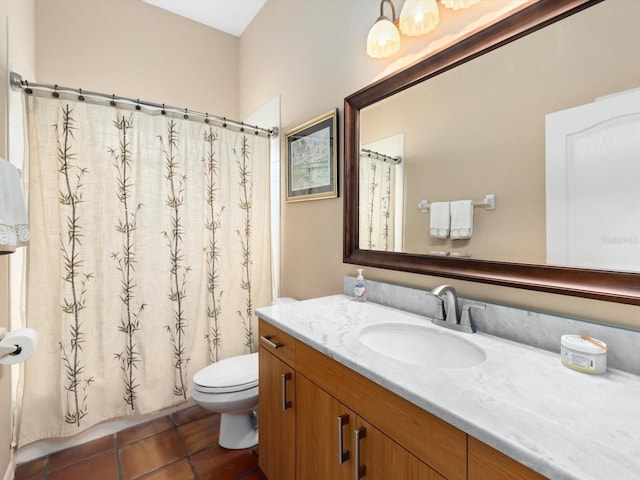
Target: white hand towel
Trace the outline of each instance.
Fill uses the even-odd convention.
[[[474,208],[472,200],[460,200],[451,202],[450,208],[451,212],[451,239],[467,239],[471,238],[473,231],[473,214]]]
[[[450,227],[450,206],[449,202],[433,202],[430,207],[430,235],[435,238],[448,238]]]
[[[0,253],[8,253],[15,252],[16,248],[28,244],[30,235],[26,208],[21,185],[20,173],[18,169],[5,160],[0,157]]]

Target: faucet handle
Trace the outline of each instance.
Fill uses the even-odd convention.
[[[475,328],[473,325],[470,313],[471,309],[486,310],[486,304],[474,303],[469,303],[464,305],[463,304],[462,316],[460,321],[460,325],[471,330],[471,332],[475,332]]]
[[[433,320],[445,321],[444,312],[444,302],[442,298],[434,295],[435,296],[433,296],[436,301],[436,308]]]

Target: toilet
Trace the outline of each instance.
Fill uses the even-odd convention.
[[[258,443],[257,407],[258,403],[258,352],[225,359],[210,365],[197,372],[193,378],[192,397],[201,407],[221,413],[219,444],[223,447],[230,449],[242,449],[254,446]]]
[[[193,376],[192,398],[203,408],[221,413],[219,445],[228,449],[246,449],[258,444],[258,378],[259,374],[258,361],[258,353],[253,353],[228,358],[203,368]],[[272,305],[297,301],[289,298],[278,298],[273,301]]]

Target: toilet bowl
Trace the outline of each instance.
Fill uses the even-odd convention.
[[[202,407],[217,412],[221,413],[219,444],[223,447],[230,449],[242,449],[254,446],[258,443],[258,428],[257,417],[258,395],[258,353],[254,353],[225,359],[210,365],[197,372],[193,378],[192,398]]]
[[[192,398],[203,408],[221,413],[219,445],[229,449],[242,449],[254,446],[258,443],[258,379],[259,375],[258,362],[258,352],[229,358],[210,365],[197,372],[193,377]],[[298,301],[292,298],[282,297],[273,300],[272,305],[291,303]]]

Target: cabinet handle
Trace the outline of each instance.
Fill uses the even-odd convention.
[[[265,343],[272,348],[277,349],[283,346],[283,344],[281,343],[276,343],[272,341],[271,340],[272,337],[270,336],[261,336],[261,340]]]
[[[338,462],[341,466],[345,462],[349,460],[350,456],[349,450],[344,451],[343,432],[343,427],[349,424],[349,414],[344,414],[337,417],[338,419]]]
[[[282,407],[283,411],[286,410],[292,406],[292,402],[287,400],[287,392],[286,385],[288,380],[291,380],[291,374],[292,373],[288,372],[282,374]]]
[[[355,469],[354,471],[355,475],[355,480],[358,480],[366,475],[366,465],[360,465],[360,440],[366,437],[366,427],[361,427],[356,429],[355,430],[355,463],[354,461]]]

